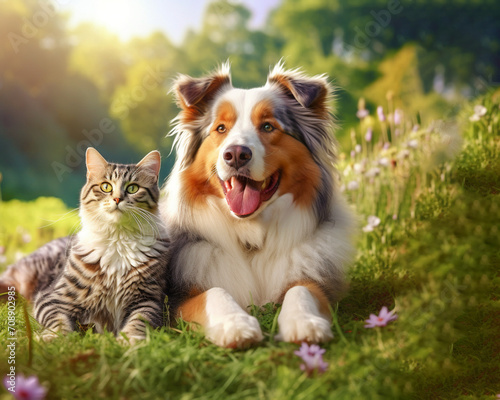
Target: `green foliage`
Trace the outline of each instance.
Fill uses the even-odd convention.
[[[328,370],[323,374],[309,377],[299,369],[300,359],[292,353],[298,345],[276,342],[278,306],[249,307],[249,311],[259,319],[265,336],[262,344],[238,351],[218,348],[205,340],[202,335],[181,320],[177,327],[148,332],[148,340],[129,348],[119,344],[108,334],[101,335],[80,331],[45,344],[33,339],[31,352],[21,300],[16,307],[16,323],[18,340],[16,370],[26,375],[36,374],[49,391],[48,398],[154,399],[158,398],[207,399],[331,399],[492,399],[500,390],[500,350],[498,338],[500,237],[498,232],[499,196],[500,114],[498,94],[478,100],[488,111],[477,121],[471,123],[472,105],[462,111],[463,147],[451,139],[457,134],[449,124],[438,124],[414,131],[409,121],[402,122],[400,136],[392,135],[391,147],[382,150],[383,134],[369,143],[363,139],[365,126],[356,127],[352,140],[363,147],[353,159],[345,157],[340,161],[345,183],[357,178],[360,189],[345,191],[362,218],[376,214],[382,221],[370,232],[360,233],[358,256],[350,272],[351,288],[348,296],[332,308],[334,340],[324,346]],[[53,236],[68,234],[72,226],[69,221],[61,221],[50,236],[36,235],[39,217],[47,218],[47,209],[56,214],[66,211],[56,199],[41,199],[35,204],[16,202],[1,203],[0,217],[12,238],[9,253],[18,247],[27,252],[15,228],[21,225],[33,235],[30,245],[38,246]],[[382,306],[395,307],[399,318],[385,327],[365,330],[364,323],[370,313],[377,313]],[[0,353],[6,356],[6,331],[7,307],[1,306],[0,311]],[[377,175],[366,174],[375,163],[381,169]],[[36,322],[30,319],[34,335],[40,329]],[[6,372],[7,365],[0,365],[0,375]]]
[[[6,258],[0,258],[0,266],[12,263],[16,259],[28,254],[50,240],[76,233],[79,228],[79,221],[77,209],[69,210],[61,200],[56,198],[46,198],[42,197],[30,202],[15,200],[0,202],[0,242],[4,248],[0,255]]]
[[[106,29],[87,23],[72,29],[67,26],[68,16],[49,3],[32,0],[14,0],[0,3],[0,36],[6,39],[0,43],[0,171],[3,175],[2,194],[4,199],[33,199],[39,196],[57,196],[72,206],[76,205],[84,174],[83,151],[92,144],[110,159],[119,162],[130,162],[156,147],[165,156],[171,152],[172,139],[165,137],[178,110],[167,91],[178,72],[200,76],[228,59],[232,63],[234,86],[253,87],[262,85],[270,67],[283,58],[289,68],[301,67],[309,74],[328,74],[338,88],[334,109],[341,123],[337,136],[342,144],[348,144],[350,131],[358,122],[356,115],[357,98],[364,97],[371,112],[390,90],[393,94],[395,105],[428,121],[446,112],[462,98],[460,91],[471,93],[497,81],[499,34],[497,21],[500,8],[494,0],[467,2],[455,0],[436,3],[429,0],[408,2],[366,1],[347,2],[320,0],[283,0],[271,14],[262,29],[251,28],[251,11],[240,3],[224,0],[208,1],[200,28],[188,32],[181,44],[174,44],[160,32],[124,43]],[[440,70],[444,74],[443,91],[447,98],[432,90],[434,80]],[[173,155],[164,164],[162,171],[165,177],[173,163]],[[106,134],[100,127],[110,121],[112,129]],[[380,15],[390,15],[390,22],[379,22]],[[378,31],[371,36],[365,34],[368,26]],[[356,45],[360,35],[366,35],[363,43]],[[447,24],[441,22],[442,15],[447,15]]]

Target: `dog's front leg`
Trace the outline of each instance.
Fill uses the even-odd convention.
[[[260,326],[256,318],[251,316],[240,307],[228,292],[221,288],[211,288],[205,292],[190,298],[181,305],[178,312],[180,317],[189,322],[194,322],[199,324],[204,328],[206,337],[215,344],[222,347],[237,348],[243,347],[261,341],[263,337]]]
[[[328,341],[333,337],[331,330],[331,318],[328,306],[329,302],[326,296],[320,287],[316,283],[310,282],[299,282],[294,285],[285,293],[281,311],[278,318],[279,332],[275,339],[288,342],[301,342],[316,343]]]

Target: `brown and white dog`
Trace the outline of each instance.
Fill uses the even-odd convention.
[[[160,209],[170,229],[175,248],[170,266],[173,315],[202,325],[208,339],[220,346],[237,347],[260,341],[262,334],[258,321],[244,310],[251,304],[262,305],[269,302],[281,303],[278,340],[321,342],[332,338],[329,304],[338,298],[344,287],[344,272],[352,253],[351,235],[353,226],[353,218],[337,187],[335,164],[335,141],[332,135],[333,121],[328,105],[332,90],[325,76],[308,77],[298,71],[288,71],[278,64],[270,74],[265,86],[246,90],[233,88],[228,66],[224,65],[219,71],[202,78],[179,76],[173,89],[181,109],[174,128],[177,158],[174,169],[166,184],[166,195]]]

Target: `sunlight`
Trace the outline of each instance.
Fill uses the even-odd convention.
[[[125,6],[122,0],[104,0],[95,4],[91,12],[91,16],[92,22],[105,27],[112,32],[116,34],[123,40],[129,39],[133,36],[141,33],[142,23],[143,5],[139,2],[128,2]]]

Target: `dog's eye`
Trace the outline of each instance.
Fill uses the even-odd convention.
[[[224,124],[220,124],[217,128],[217,130],[216,128],[217,132],[221,133],[225,133],[227,129],[226,128]]]
[[[264,123],[262,126],[262,130],[269,133],[273,131],[275,129],[274,126],[269,123]]]

